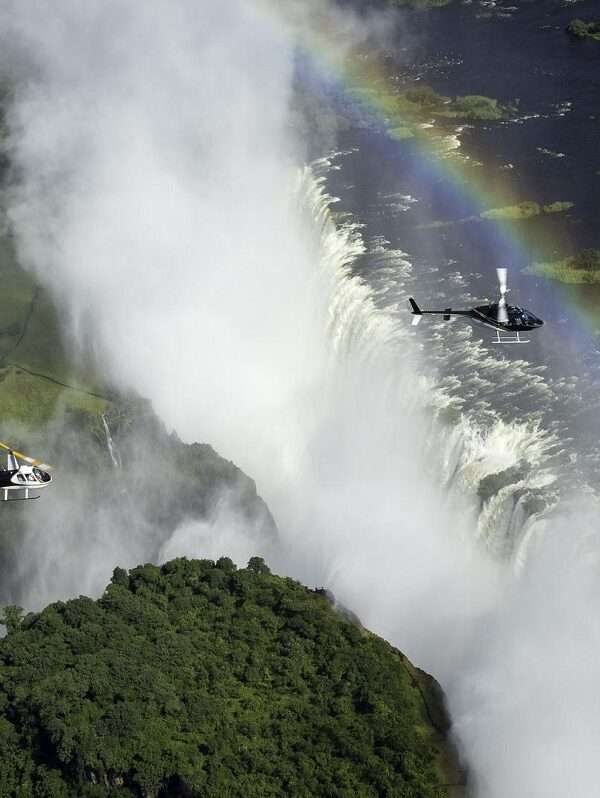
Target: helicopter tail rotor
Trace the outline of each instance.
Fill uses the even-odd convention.
[[[509,321],[506,304],[506,294],[509,290],[507,286],[507,268],[497,268],[496,270],[499,284],[500,298],[498,302],[497,321],[502,324],[505,324]]]

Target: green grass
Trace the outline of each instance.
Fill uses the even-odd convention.
[[[57,310],[49,295],[36,281],[33,276],[19,266],[11,240],[6,237],[0,239],[0,375],[0,400],[3,410],[3,418],[34,426],[45,423],[58,409],[75,408],[91,413],[103,412],[108,402],[89,394],[101,393],[94,375],[88,370],[74,368],[70,357],[64,345]]]
[[[19,267],[10,239],[0,239],[0,283],[2,287],[0,294],[0,331],[9,327],[9,334],[0,334],[0,361],[5,365],[9,363],[19,363],[34,371],[42,371],[65,383],[73,376],[65,353],[56,310],[48,294],[41,288],[32,275]]]
[[[0,403],[3,419],[9,419],[33,427],[37,427],[45,423],[58,412],[67,409],[76,409],[92,414],[98,414],[106,411],[110,403],[105,399],[92,395],[81,389],[68,388],[53,381],[49,378],[32,374],[17,366],[8,366],[0,369]]]
[[[36,291],[36,285],[32,277],[17,265],[16,258],[10,240],[5,238],[0,240],[0,284],[2,288],[0,292],[0,359],[6,357],[15,347],[24,330],[24,325],[30,310]]]

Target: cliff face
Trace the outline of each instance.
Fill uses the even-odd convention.
[[[99,601],[86,598],[52,604],[39,614],[11,615],[9,635],[0,642],[0,796],[232,796],[264,798],[271,796],[389,796],[419,798],[447,796],[448,768],[440,758],[445,752],[445,718],[439,693],[432,680],[415,669],[400,652],[337,613],[325,595],[271,574],[262,560],[253,557],[247,569],[237,570],[229,558],[216,561],[173,560],[160,568],[148,564],[127,572],[119,568]]]
[[[140,508],[148,522],[161,531],[156,533],[159,541],[186,519],[211,519],[224,495],[230,507],[250,529],[259,527],[266,541],[276,536],[275,523],[264,501],[258,496],[255,482],[232,462],[224,459],[207,443],[184,444],[176,434],[168,432],[147,401],[136,398],[125,399],[117,396],[102,414],[71,412],[65,423],[66,437],[62,430],[58,438],[58,461],[68,470],[86,470],[94,475],[104,474],[108,483],[115,483],[133,498],[138,497]]]
[[[337,613],[326,593],[309,591],[293,581],[272,576],[259,560],[239,572],[228,558],[216,562],[173,561],[160,568],[148,565],[127,572],[118,569],[100,601],[83,598],[54,605],[22,619],[18,609],[6,612],[9,634],[0,644],[0,796],[198,796],[264,798],[271,796],[398,796],[414,798],[460,794],[462,777],[448,741],[443,698],[434,680],[411,665],[403,655],[362,628],[354,615]],[[47,593],[62,596],[82,592],[79,569],[102,557],[113,566],[125,550],[130,561],[156,560],[164,543],[181,523],[214,519],[224,501],[252,539],[268,543],[277,535],[275,524],[253,481],[206,444],[186,444],[167,431],[145,400],[112,391],[81,371],[75,374],[63,351],[52,304],[10,258],[4,263],[0,246],[0,270],[7,286],[21,286],[22,304],[9,296],[3,309],[15,313],[14,325],[0,332],[0,399],[4,408],[1,436],[22,450],[40,455],[55,465],[55,483],[39,501],[5,507],[0,519],[0,603],[29,602],[27,589],[54,580]]]
[[[117,563],[130,565],[140,561],[158,561],[172,536],[183,525],[199,528],[197,544],[190,547],[195,552],[213,551],[209,540],[225,522],[236,526],[241,536],[248,535],[248,552],[263,551],[277,536],[275,523],[253,480],[206,444],[186,444],[165,429],[148,403],[140,399],[112,394],[101,408],[64,407],[45,425],[8,432],[7,438],[18,450],[42,454],[54,467],[54,482],[36,502],[21,502],[4,507],[0,519],[0,602],[34,607],[55,598],[90,592],[97,596]]]
[[[55,466],[55,481],[38,502],[5,506],[0,516],[0,602],[39,604],[39,599],[101,590],[115,564],[158,559],[161,548],[181,523],[204,522],[209,526],[225,505],[230,516],[253,535],[255,552],[276,535],[275,524],[253,481],[232,463],[220,456],[207,444],[185,444],[161,424],[148,402],[106,386],[92,356],[73,358],[64,341],[60,315],[48,293],[18,263],[11,236],[0,234],[0,278],[3,288],[0,298],[0,399],[1,408],[0,439]],[[75,573],[101,565],[96,581],[89,574],[78,580]],[[0,164],[0,206],[2,198],[2,173]],[[36,594],[34,586],[43,583],[44,587]],[[49,559],[56,561],[53,569],[48,568]]]

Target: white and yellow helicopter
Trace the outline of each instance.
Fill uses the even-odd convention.
[[[47,464],[16,451],[7,444],[0,442],[0,447],[8,452],[6,468],[0,468],[0,501],[28,500],[37,499],[39,495],[30,495],[30,491],[36,491],[46,487],[52,482],[52,478],[48,471],[52,468]]]

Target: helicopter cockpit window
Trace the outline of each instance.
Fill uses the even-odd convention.
[[[35,483],[37,481],[34,475],[30,473],[26,475],[26,477],[28,482],[33,482]]]
[[[25,476],[22,474],[18,474],[17,477],[17,479],[21,482],[25,482]]]
[[[539,320],[531,313],[527,311],[522,311],[522,314],[521,314],[523,322],[530,324],[534,324],[538,322]]]

